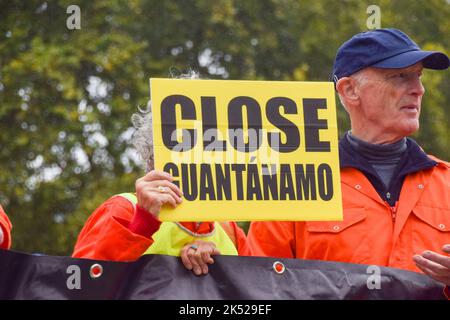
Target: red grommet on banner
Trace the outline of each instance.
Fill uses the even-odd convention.
[[[103,267],[99,264],[93,264],[90,269],[90,274],[91,278],[97,278],[101,276],[103,272]]]
[[[279,261],[275,261],[273,265],[273,267],[274,271],[278,274],[280,274],[284,273],[285,269],[286,269],[283,263]]]

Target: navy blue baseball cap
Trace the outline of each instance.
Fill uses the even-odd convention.
[[[347,41],[339,48],[334,62],[332,80],[336,83],[340,78],[352,75],[354,73],[367,67],[388,68],[405,68],[422,61],[424,68],[439,70],[443,70],[448,68],[450,64],[449,58],[446,54],[436,51],[424,51],[404,33],[396,29],[377,29],[370,31],[364,32],[354,35],[351,39]]]

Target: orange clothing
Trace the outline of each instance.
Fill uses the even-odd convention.
[[[248,233],[248,240],[254,255],[306,259],[335,261],[386,266],[420,272],[412,259],[414,255],[429,249],[443,255],[442,246],[450,243],[450,163],[435,159],[438,163],[436,167],[407,175],[404,181],[396,211],[383,201],[372,185],[362,172],[354,168],[341,168],[341,182],[343,198],[343,221],[325,222],[253,222]]]
[[[150,235],[148,237],[132,232],[129,228],[130,223],[135,213],[135,209],[132,203],[123,197],[115,196],[106,201],[98,208],[94,212],[88,219],[78,237],[73,254],[73,257],[103,260],[122,261],[133,261],[141,257],[148,248],[153,242]],[[234,233],[236,246],[240,255],[250,255],[250,250],[247,244],[245,233],[234,222],[230,222],[230,228]],[[188,222],[182,226],[198,233],[206,233],[210,232],[214,225],[212,223],[204,222],[197,227],[196,223]]]
[[[11,233],[12,225],[5,212],[4,212],[2,207],[0,205],[0,226],[3,236],[3,240],[0,244],[0,248],[3,249],[9,249],[11,246],[11,241],[12,243],[11,237]]]

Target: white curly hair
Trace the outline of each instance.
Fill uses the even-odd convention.
[[[151,100],[149,100],[146,107],[138,107],[138,111],[131,116],[131,120],[135,131],[132,138],[132,143],[141,158],[146,164],[146,173],[154,169],[154,162],[153,139],[152,121]],[[171,78],[182,79],[201,79],[200,74],[194,70],[190,70],[185,74],[178,74],[175,70],[171,70],[170,73]]]

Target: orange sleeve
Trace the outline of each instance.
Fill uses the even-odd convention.
[[[3,249],[9,249],[11,246],[12,241],[11,240],[11,233],[12,225],[9,219],[1,206],[0,207],[0,228],[2,229],[3,235],[3,240],[1,244],[0,242],[0,248]]]
[[[122,261],[133,261],[139,258],[153,242],[153,240],[132,232],[127,227],[134,214],[134,206],[126,199],[119,196],[115,196],[106,201],[94,211],[85,224],[78,237],[73,253],[73,257],[80,258],[85,258],[101,260]]]
[[[294,222],[281,222],[255,221],[250,224],[249,231],[247,237],[248,245],[249,245],[254,256],[267,256],[272,257],[295,258],[295,242]]]
[[[247,236],[246,236],[244,231],[238,226],[236,222],[230,222],[230,224],[233,229],[234,233],[236,237],[236,245],[238,252],[239,256],[250,256],[252,255],[250,246],[249,245],[247,240]]]

